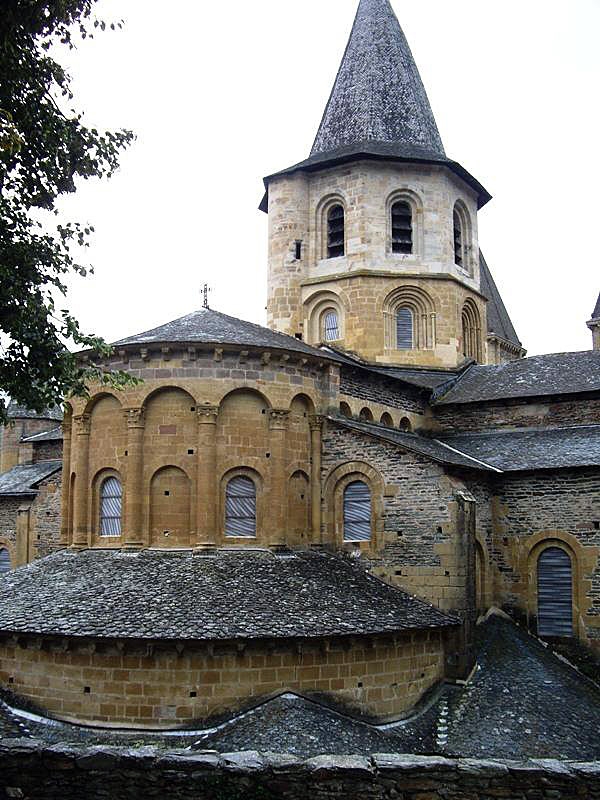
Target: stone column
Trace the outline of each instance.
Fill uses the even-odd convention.
[[[321,470],[322,448],[322,432],[324,417],[320,415],[312,415],[309,420],[311,435],[311,521],[312,545],[318,545],[322,544],[321,528]]]
[[[213,549],[216,545],[218,540],[217,501],[217,455],[216,438],[219,407],[207,404],[197,408],[198,422],[197,484],[196,499],[197,518],[196,522],[197,532],[197,550]]]
[[[268,528],[268,545],[277,548],[286,546],[287,518],[287,459],[286,446],[287,430],[290,412],[286,409],[272,409],[270,413],[270,458],[269,483],[270,489],[267,501],[267,506],[263,514],[263,527]]]
[[[72,548],[80,550],[89,548],[89,526],[88,509],[89,487],[89,452],[91,423],[90,414],[84,414],[74,418],[76,447],[75,452],[75,480],[73,504],[73,535]]]
[[[70,542],[69,520],[69,513],[71,506],[71,500],[70,496],[71,488],[71,461],[72,431],[73,421],[71,412],[65,412],[62,424],[63,438],[63,456],[62,479],[61,506],[61,516],[60,547],[65,548],[69,546]]]
[[[138,550],[143,548],[147,538],[143,532],[143,503],[144,499],[143,474],[143,445],[145,421],[143,408],[130,408],[126,410],[127,428],[127,462],[124,497],[124,527],[122,532],[123,549],[130,550]]]

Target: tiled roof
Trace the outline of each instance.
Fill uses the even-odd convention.
[[[20,440],[25,443],[34,443],[63,441],[63,434],[62,427],[59,426],[47,431],[42,432],[29,436],[24,437]]]
[[[375,423],[369,423],[341,417],[329,417],[332,422],[346,428],[375,437],[440,463],[451,465],[492,472],[499,471],[476,456],[472,456],[462,452],[458,452],[444,442],[412,433],[407,433]]]
[[[592,425],[549,429],[528,429],[482,433],[468,433],[439,437],[441,441],[462,452],[496,467],[504,472],[516,471],[600,466],[600,425]]]
[[[58,406],[52,408],[48,408],[41,412],[37,412],[11,401],[8,406],[7,411],[8,418],[13,419],[37,419],[61,421],[63,417],[63,410]]]
[[[303,638],[371,634],[456,625],[456,619],[415,598],[372,577],[350,559],[326,554],[306,552],[277,556],[268,551],[248,550],[219,551],[213,557],[174,551],[144,551],[137,553],[89,550],[79,554],[64,550],[6,575],[0,581],[0,631],[79,636],[163,640],[223,640],[269,638]]]
[[[480,253],[480,275],[481,281],[480,285],[481,291],[488,300],[487,311],[488,333],[494,335],[519,347],[522,346],[507,311],[485,259],[482,253]]]
[[[435,401],[435,405],[461,404],[505,399],[565,395],[600,391],[600,351],[582,351],[529,357],[500,365],[472,366],[455,382],[449,390]]]
[[[62,461],[56,460],[52,461],[45,461],[34,464],[16,466],[4,473],[0,474],[0,496],[11,496],[20,495],[29,496],[34,495],[40,482],[46,478],[59,471],[62,467]]]
[[[445,152],[427,95],[407,41],[388,0],[361,0],[347,47],[312,150],[311,155],[335,151],[343,147],[369,141],[395,143],[411,146],[433,158],[445,158]]]
[[[262,348],[271,348],[297,352],[321,358],[337,359],[333,356],[310,346],[295,338],[246,321],[241,320],[210,309],[200,309],[178,319],[171,321],[156,328],[116,341],[113,346],[137,345],[141,346],[162,343],[198,343],[232,345],[241,345]]]

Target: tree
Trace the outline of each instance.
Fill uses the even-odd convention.
[[[128,380],[122,373],[105,372],[101,367],[84,366],[68,348],[91,349],[101,358],[111,351],[103,340],[83,333],[76,319],[65,309],[56,308],[57,298],[66,297],[65,277],[72,272],[85,276],[90,269],[77,261],[77,248],[87,246],[94,228],[71,222],[61,222],[56,206],[59,196],[76,191],[77,178],[110,177],[118,167],[119,154],[134,138],[130,131],[103,132],[84,126],[82,114],[68,108],[73,99],[69,75],[51,54],[62,47],[74,48],[77,40],[83,40],[106,28],[105,23],[91,18],[95,0],[1,0],[0,31],[0,390],[21,404],[38,411],[58,403],[69,394],[86,395],[86,384],[92,380],[122,384]],[[0,423],[5,421],[5,406],[0,400]]]

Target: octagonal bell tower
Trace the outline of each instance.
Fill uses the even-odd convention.
[[[482,185],[457,163],[448,159],[417,67],[389,0],[361,0],[350,38],[309,159],[264,179],[267,192],[261,208],[269,214],[268,326],[314,344],[327,343],[353,352],[372,363],[454,368],[468,357],[485,364],[487,340],[486,299],[481,291],[477,212],[491,198]]]

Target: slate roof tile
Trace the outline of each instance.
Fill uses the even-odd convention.
[[[44,461],[33,464],[16,466],[6,472],[0,474],[0,496],[8,496],[23,495],[30,496],[36,494],[37,488],[40,482],[57,472],[62,468],[62,461],[58,460]]]
[[[485,463],[477,457],[462,452],[458,452],[444,442],[412,433],[407,433],[375,423],[369,423],[341,417],[329,417],[332,422],[346,428],[375,437],[443,464],[451,465],[492,472],[496,471],[493,466]]]
[[[29,436],[24,437],[20,440],[25,443],[33,443],[48,442],[63,441],[63,432],[61,426]]]
[[[37,419],[61,421],[63,418],[63,412],[61,407],[57,406],[53,408],[48,408],[41,412],[37,412],[27,408],[13,401],[8,404],[7,413],[8,419]]]
[[[592,314],[592,318],[593,320],[598,319],[600,319],[600,295],[599,293],[598,299],[596,303],[596,305]]]
[[[524,429],[513,431],[500,431],[477,433],[468,433],[439,437],[441,441],[462,452],[496,467],[504,472],[516,471],[600,466],[600,425],[590,425],[548,429]]]
[[[267,638],[304,638],[400,632],[404,630],[436,628],[458,624],[456,619],[367,574],[360,566],[338,556],[303,551],[283,557],[262,550],[218,551],[214,557],[175,551],[144,551],[137,553],[91,550],[78,554],[63,550],[5,575],[0,581],[0,631],[110,638],[166,640],[225,640]]]
[[[466,370],[447,392],[434,401],[434,405],[462,404],[505,399],[565,395],[600,391],[600,351],[584,351],[534,356],[498,365],[475,365]]]
[[[335,356],[308,345],[294,337],[209,309],[200,309],[182,317],[150,330],[116,341],[113,346],[144,345],[163,343],[194,343],[243,345],[252,347],[281,349],[333,360],[338,360]]]
[[[494,334],[499,337],[521,348],[521,342],[518,337],[511,320],[483,254],[480,251],[480,285],[481,291],[488,300],[487,311],[488,333]]]

